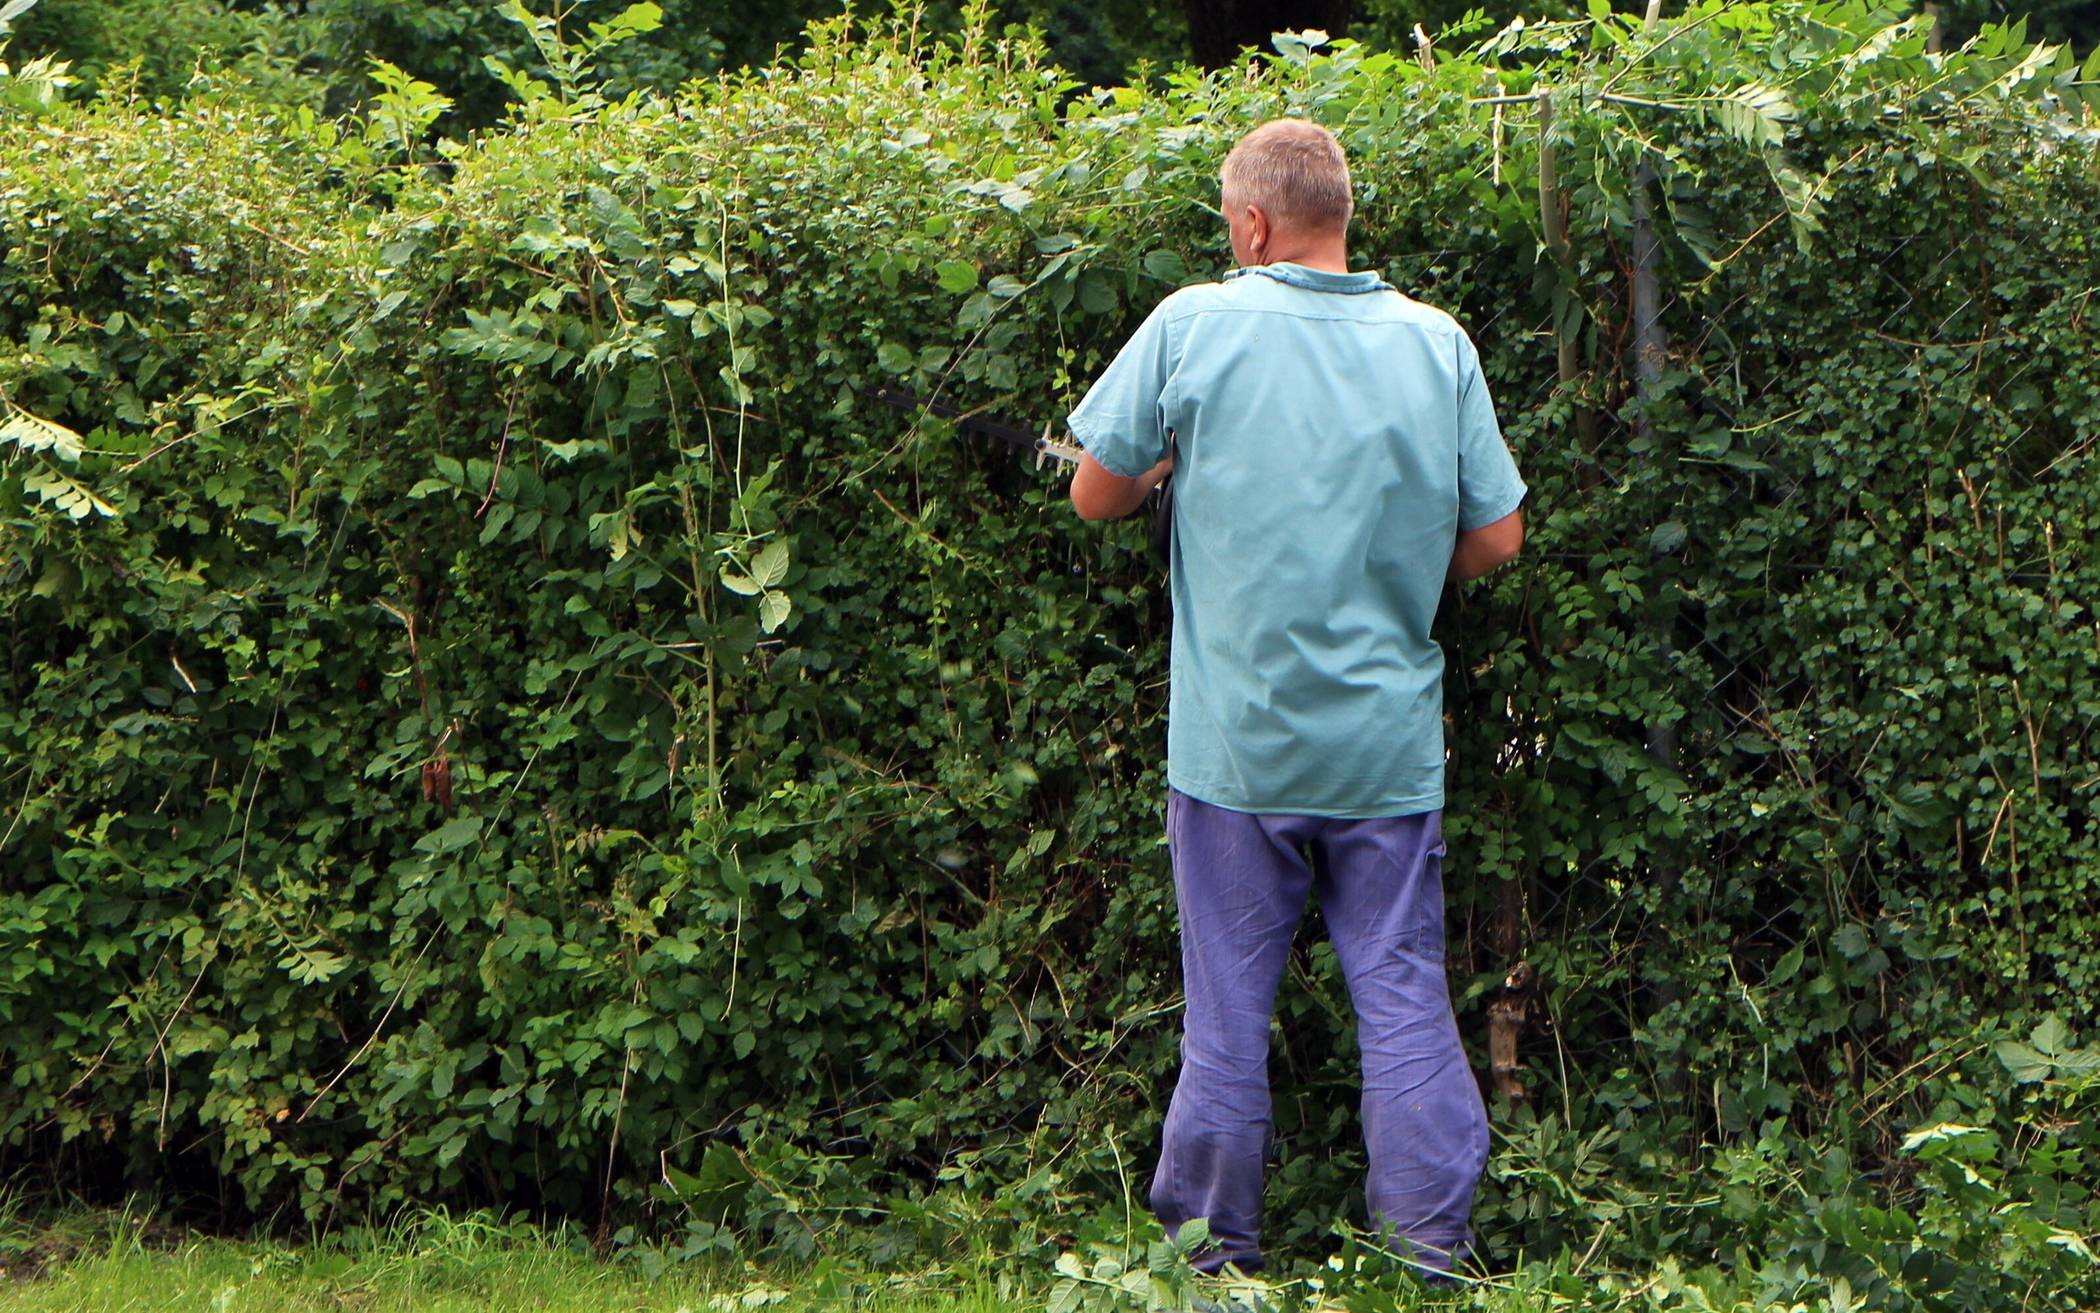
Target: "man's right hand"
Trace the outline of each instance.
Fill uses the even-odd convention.
[[[1137,510],[1152,490],[1173,471],[1174,459],[1171,455],[1135,478],[1115,475],[1089,454],[1083,455],[1075,472],[1070,492],[1072,502],[1081,519],[1092,520],[1118,519]]]

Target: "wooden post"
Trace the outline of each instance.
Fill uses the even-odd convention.
[[[1637,405],[1633,428],[1642,447],[1641,464],[1654,464],[1652,425],[1647,411],[1658,390],[1667,347],[1662,325],[1657,269],[1660,252],[1648,197],[1656,179],[1650,162],[1644,158],[1636,172],[1632,205],[1633,241],[1631,275],[1635,389]],[[1646,744],[1650,754],[1667,767],[1674,768],[1677,735],[1675,725],[1657,723],[1649,727]],[[1657,641],[1666,660],[1670,654],[1672,638],[1666,626]]]
[[[1506,971],[1503,985],[1488,1005],[1488,1048],[1491,1080],[1497,1094],[1512,1104],[1529,1102],[1529,1092],[1522,1080],[1518,1043],[1533,1010],[1537,979],[1534,967],[1522,958],[1524,911],[1528,882],[1520,875],[1503,878],[1498,884],[1496,906],[1488,932],[1488,945]],[[1510,819],[1505,810],[1498,812],[1498,820],[1507,823]]]
[[[1660,308],[1655,265],[1660,254],[1651,211],[1650,193],[1656,181],[1651,159],[1644,149],[1635,174],[1631,202],[1632,229],[1631,298],[1636,394],[1642,408],[1636,411],[1634,426],[1636,437],[1644,441],[1652,436],[1645,406],[1654,398],[1666,349],[1660,326]],[[1650,0],[1643,29],[1652,29],[1659,18],[1661,0]]]
[[[1529,962],[1520,960],[1508,972],[1501,990],[1489,1006],[1489,1053],[1491,1077],[1497,1094],[1513,1104],[1529,1102],[1529,1092],[1521,1078],[1522,1065],[1518,1053],[1517,1041],[1528,1018],[1536,988],[1536,972]],[[1505,881],[1505,886],[1514,886],[1514,881]]]
[[[1521,873],[1501,879],[1487,936],[1488,948],[1505,974],[1503,986],[1488,1004],[1488,1048],[1491,1080],[1496,1094],[1513,1105],[1528,1102],[1530,1095],[1521,1078],[1522,1066],[1518,1042],[1536,1006],[1538,987],[1536,970],[1524,957],[1524,921],[1530,881]],[[1555,150],[1552,139],[1553,109],[1551,88],[1541,87],[1536,94],[1540,136],[1538,191],[1542,233],[1548,255],[1562,271],[1573,273],[1574,264],[1559,192]],[[1560,386],[1573,397],[1579,397],[1582,381],[1576,350],[1576,333],[1565,329],[1556,310],[1553,332]],[[1577,400],[1574,411],[1580,443],[1586,452],[1595,453],[1595,415]]]
[[[1637,407],[1634,425],[1636,436],[1643,441],[1642,464],[1652,464],[1655,456],[1648,442],[1653,436],[1647,410],[1657,394],[1668,345],[1660,321],[1662,310],[1657,279],[1660,248],[1653,221],[1650,198],[1656,179],[1651,159],[1644,151],[1635,175],[1631,209],[1633,232],[1631,271],[1632,330]],[[1666,767],[1673,769],[1677,738],[1675,725],[1650,725],[1646,745],[1650,754]],[[1672,651],[1671,613],[1665,613],[1658,643],[1666,662]],[[1651,29],[1659,17],[1661,0],[1650,0],[1645,24]],[[1664,874],[1674,883],[1674,868]]]
[[[1634,176],[1631,215],[1633,228],[1630,277],[1634,382],[1636,395],[1634,431],[1641,448],[1639,462],[1651,478],[1661,477],[1648,408],[1657,396],[1667,351],[1658,281],[1661,250],[1653,218],[1650,195],[1657,181],[1652,161],[1645,149]],[[1678,613],[1671,579],[1658,579],[1653,641],[1658,663],[1667,669],[1674,657],[1674,629]],[[1657,720],[1646,726],[1644,747],[1660,766],[1674,773],[1678,742],[1677,725]],[[1682,872],[1676,852],[1667,850],[1649,854],[1651,875],[1657,887],[1669,892],[1679,888]],[[1659,1009],[1673,1006],[1679,996],[1674,978],[1660,978],[1654,995]],[[1685,1081],[1681,1069],[1662,1072],[1661,1087],[1667,1098],[1683,1097]],[[1644,27],[1651,30],[1659,19],[1661,0],[1650,0]]]
[[[1542,87],[1538,93],[1540,146],[1538,190],[1542,229],[1549,254],[1564,271],[1574,272],[1574,264],[1561,205],[1554,145],[1551,138],[1553,109],[1551,89]],[[1577,357],[1576,332],[1565,330],[1557,316],[1553,328],[1559,382],[1572,395],[1580,395],[1582,379]],[[1583,451],[1594,454],[1596,447],[1596,419],[1590,409],[1578,401],[1574,404],[1577,428]]]
[[[1550,137],[1553,119],[1551,90],[1542,88],[1538,94],[1540,142],[1538,189],[1543,233],[1550,253],[1557,262],[1567,264],[1568,246],[1559,205],[1555,151]]]

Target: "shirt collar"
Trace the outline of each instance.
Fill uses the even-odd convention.
[[[1338,273],[1317,270],[1287,261],[1264,266],[1242,267],[1224,274],[1227,281],[1246,275],[1261,275],[1289,285],[1317,291],[1353,294],[1390,290],[1390,286],[1378,274],[1368,271]]]

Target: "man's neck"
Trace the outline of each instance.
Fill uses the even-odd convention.
[[[1279,246],[1266,253],[1265,264],[1289,263],[1319,271],[1341,274],[1349,273],[1346,243],[1338,237],[1295,242]]]

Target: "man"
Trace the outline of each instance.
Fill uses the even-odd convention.
[[[1473,344],[1454,321],[1346,263],[1351,183],[1340,143],[1313,123],[1280,119],[1247,134],[1222,165],[1222,204],[1239,266],[1224,282],[1182,288],[1158,305],[1068,421],[1086,451],[1070,492],[1085,519],[1128,515],[1174,470],[1167,830],[1182,931],[1185,995],[1183,1062],[1149,1199],[1169,1231],[1206,1217],[1212,1238],[1199,1267],[1258,1267],[1262,1179],[1271,1125],[1266,1059],[1273,1000],[1308,890],[1317,892],[1359,1019],[1370,1218],[1420,1265],[1448,1272],[1466,1246],[1472,1197],[1488,1151],[1484,1108],[1452,1018],[1443,960],[1441,651],[1428,635],[1445,579],[1470,580],[1515,557],[1524,485],[1500,433]]]

